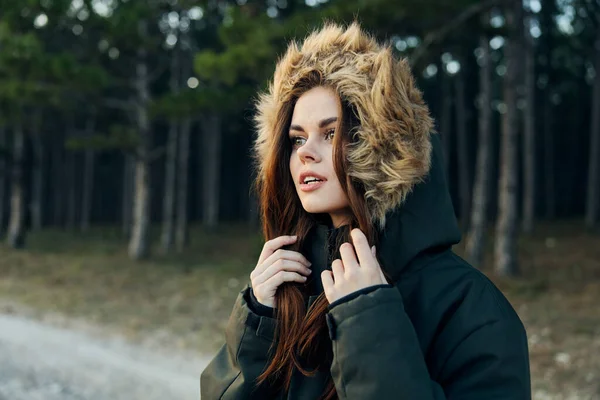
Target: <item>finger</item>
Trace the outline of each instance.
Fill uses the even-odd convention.
[[[304,283],[307,278],[295,272],[287,271],[281,271],[271,277],[263,283],[263,286],[271,288],[278,288],[282,283],[287,282],[295,282]]]
[[[345,243],[340,246],[340,254],[342,259],[343,265],[345,270],[352,268],[359,268],[360,266],[357,259],[353,246],[349,243]]]
[[[311,264],[301,253],[294,251],[278,249],[262,263],[257,266],[257,272],[261,273],[270,266],[276,262],[280,259],[285,259],[302,263],[308,268]]]
[[[343,277],[344,273],[344,265],[342,261],[343,260],[337,259],[333,261],[332,266],[332,270],[334,281],[335,282],[341,281]]]
[[[332,271],[326,270],[324,270],[321,274],[322,285],[327,296],[331,292],[334,286],[334,279]]]
[[[361,267],[373,268],[375,264],[373,255],[372,255],[368,241],[365,235],[360,229],[357,228],[352,230],[351,234],[353,241],[354,245],[354,249],[358,257],[358,261]]]
[[[303,264],[299,262],[290,260],[283,259],[279,259],[274,263],[264,270],[264,272],[256,276],[255,280],[256,284],[259,284],[266,281],[274,275],[282,271],[296,272],[302,275],[307,276],[313,272]]]
[[[280,236],[268,241],[264,245],[257,264],[260,265],[270,256],[277,250],[282,247],[293,243],[297,240],[297,236]]]
[[[376,251],[377,251],[375,244],[371,247],[371,251],[376,263],[381,280],[384,283],[388,283],[384,273],[377,259],[377,255]]]

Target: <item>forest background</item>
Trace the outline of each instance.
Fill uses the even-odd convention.
[[[252,180],[251,158],[253,101],[264,87],[289,39],[300,39],[326,21],[349,23],[355,20],[409,60],[442,137],[452,198],[463,232],[463,241],[455,250],[494,280],[514,305],[529,331],[534,392],[539,398],[600,397],[600,361],[590,355],[600,353],[600,149],[600,2],[596,0],[219,0],[0,0],[0,231],[3,241],[0,263],[0,298],[7,307],[37,316],[50,312],[87,320],[136,338],[149,337],[198,352],[212,352],[218,345],[235,295],[246,283],[262,246]]]

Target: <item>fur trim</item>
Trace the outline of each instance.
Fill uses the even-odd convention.
[[[333,24],[328,24],[305,39],[301,46],[292,41],[286,53],[278,62],[273,80],[270,84],[267,92],[259,96],[255,119],[257,130],[255,148],[257,152],[259,180],[263,175],[265,166],[259,161],[264,160],[273,140],[276,119],[282,103],[288,101],[293,88],[301,78],[314,71],[319,72],[328,86],[332,88],[345,100],[354,106],[361,125],[357,132],[359,140],[357,144],[348,149],[349,175],[363,184],[366,190],[367,203],[373,222],[383,229],[386,213],[403,203],[415,184],[424,179],[429,170],[431,150],[430,134],[433,130],[433,121],[423,100],[421,91],[417,90],[407,59],[396,60],[390,48],[379,44],[361,29],[356,22],[346,28]]]

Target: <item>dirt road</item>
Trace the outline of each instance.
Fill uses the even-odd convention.
[[[158,353],[114,339],[101,339],[82,332],[59,328],[19,316],[0,314],[0,400],[153,400],[164,399],[199,400],[199,375],[210,359],[191,356]]]

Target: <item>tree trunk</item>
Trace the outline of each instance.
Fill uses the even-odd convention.
[[[7,144],[7,140],[5,127],[0,126],[0,189],[0,235],[4,234],[5,216],[5,209],[6,187],[6,176],[8,172],[7,169],[8,164],[7,161],[6,156],[8,153]]]
[[[205,161],[203,160],[204,154],[204,147],[203,132],[204,126],[202,117],[198,117],[198,126],[197,145],[196,151],[197,157],[193,157],[196,163],[196,171],[197,183],[195,186],[195,203],[193,219],[194,219],[202,222],[204,198],[204,181],[203,183],[204,175]]]
[[[174,243],[175,219],[175,201],[177,158],[178,133],[179,125],[177,118],[172,117],[170,122],[165,163],[165,182],[163,202],[163,217],[161,241],[161,249],[165,254],[171,251]],[[178,46],[173,50],[171,67],[170,86],[171,93],[175,95],[179,93],[180,78],[181,72],[179,62]]]
[[[188,203],[187,205],[188,194],[187,190],[188,186],[189,154],[191,127],[192,122],[190,117],[183,119],[182,127],[179,139],[179,151],[180,153],[178,161],[177,204],[176,237],[176,248],[177,252],[181,253],[188,243]]]
[[[133,218],[131,235],[129,247],[129,255],[132,259],[137,260],[144,258],[148,255],[149,249],[149,245],[148,241],[150,220],[149,199],[150,199],[149,192],[150,181],[149,170],[149,161],[143,157],[138,157],[135,162],[134,179]]]
[[[535,77],[535,51],[533,38],[528,29],[524,31],[525,73],[525,100],[526,106],[524,118],[523,164],[524,170],[523,217],[522,228],[525,233],[531,233],[533,229],[535,214],[536,184],[536,146],[535,123],[535,92],[536,88]]]
[[[483,262],[485,234],[488,210],[491,175],[491,117],[492,83],[491,76],[492,68],[490,54],[489,38],[483,35],[480,40],[480,47],[482,51],[482,61],[479,72],[480,88],[480,107],[478,141],[474,189],[473,194],[473,206],[471,212],[471,224],[466,243],[466,257],[475,267],[481,267]]]
[[[52,170],[53,180],[52,184],[53,198],[53,222],[56,227],[63,227],[64,205],[65,181],[64,177],[65,165],[63,158],[63,139],[62,134],[57,141],[52,146]]]
[[[175,192],[176,188],[177,147],[179,123],[174,118],[170,123],[165,164],[165,184],[163,202],[163,222],[161,240],[161,248],[164,253],[169,253],[173,246],[174,242],[175,211],[174,207],[176,198]]]
[[[597,36],[595,45],[596,51],[595,69],[596,73],[593,89],[593,93],[591,105],[592,109],[592,119],[590,127],[590,138],[589,161],[587,189],[586,214],[585,223],[588,228],[593,228],[597,226],[599,221],[600,205],[600,27],[597,27]]]
[[[128,153],[124,158],[122,189],[122,232],[124,236],[128,238],[130,237],[132,222],[133,198],[133,186],[134,164],[134,157]]]
[[[513,0],[509,6],[506,14],[507,26],[510,30],[511,34],[506,43],[506,58],[507,68],[504,80],[504,101],[506,105],[506,112],[503,116],[501,147],[499,195],[499,210],[496,228],[495,273],[501,276],[514,276],[518,274],[517,251],[517,173],[518,134],[517,95],[519,63],[521,52],[519,39],[522,35],[523,24],[522,19],[522,2],[518,0]]]
[[[25,144],[25,140],[23,127],[19,121],[14,128],[13,149],[12,153],[11,172],[10,220],[7,235],[7,243],[10,248],[22,248],[25,243],[25,213],[24,184],[23,179],[24,173],[23,168]]]
[[[42,128],[42,116],[40,111],[36,111],[33,117],[34,122],[33,125],[32,139],[33,147],[33,166],[31,200],[31,222],[32,228],[37,230],[41,229],[44,222],[43,213],[44,180],[45,163],[44,156],[44,143],[41,130]]]
[[[203,170],[203,224],[208,228],[214,228],[218,224],[219,206],[220,174],[221,129],[221,116],[215,113],[202,116],[203,126],[202,132],[204,156],[202,157],[204,161]]]
[[[469,226],[469,214],[471,199],[471,185],[467,130],[466,106],[465,91],[466,91],[465,84],[466,63],[464,59],[461,59],[461,69],[455,78],[456,106],[456,126],[458,150],[459,183],[460,203],[460,218],[462,222],[463,229],[467,230]]]
[[[67,182],[68,186],[67,190],[66,217],[66,226],[68,230],[74,230],[76,225],[77,217],[77,161],[75,152],[71,150],[67,150],[67,154],[66,156],[67,160],[66,164],[68,177]]]
[[[547,96],[544,100],[544,162],[545,166],[544,170],[545,180],[546,217],[549,220],[554,219],[556,212],[555,172],[554,132],[552,128],[553,122],[553,107],[549,98]],[[547,88],[546,92],[549,97],[551,90]]]
[[[137,53],[135,85],[137,93],[136,112],[138,133],[140,137],[135,164],[135,183],[132,230],[128,251],[130,258],[137,260],[146,257],[149,251],[150,203],[150,158],[151,136],[148,106],[150,99],[148,69],[147,60],[147,52],[143,43],[138,49]],[[137,23],[141,39],[147,37],[147,23],[144,19]]]
[[[82,187],[82,197],[80,229],[83,233],[89,231],[90,225],[91,213],[93,202],[94,176],[95,166],[95,151],[89,148],[84,150],[84,163]],[[95,126],[95,122],[94,117],[89,117],[86,124],[86,136],[89,137],[94,134]]]
[[[451,77],[444,71],[443,63],[442,65],[441,75],[442,83],[441,81],[442,91],[442,106],[440,126],[442,142],[443,144],[445,169],[449,183],[450,181],[451,153],[452,145],[451,147],[452,135],[452,108],[453,100],[452,96]]]
[[[545,62],[540,67],[540,73],[547,77],[547,82],[541,95],[542,99],[543,130],[540,139],[543,140],[543,169],[545,212],[546,219],[551,220],[555,218],[556,214],[556,156],[553,126],[554,124],[554,106],[551,100],[553,95],[553,91],[558,79],[551,62],[556,45],[558,32],[554,18],[558,12],[556,2],[552,1],[546,1],[543,6],[541,12],[538,16],[542,33],[542,35],[539,40],[540,50],[540,55],[545,58]]]

